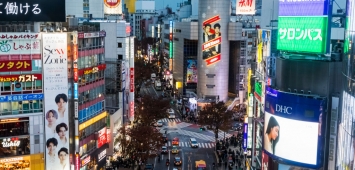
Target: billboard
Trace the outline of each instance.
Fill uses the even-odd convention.
[[[99,131],[98,132],[97,147],[98,148],[99,148],[106,143],[107,143],[107,136],[106,127],[105,127]]]
[[[300,96],[275,90],[268,87],[266,87],[265,110],[265,114],[264,139],[263,148],[266,153],[275,160],[286,164],[311,168],[317,168],[322,166],[323,152],[322,142],[324,139],[324,127],[322,123],[325,119],[325,113],[323,108],[326,108],[326,100],[322,98],[321,99],[309,98],[305,96]]]
[[[122,5],[121,0],[103,0],[104,2],[104,14],[113,14],[117,15],[118,14],[122,14]]]
[[[42,42],[43,60],[43,79],[45,99],[44,107],[45,111],[44,117],[45,123],[45,135],[46,147],[45,151],[46,155],[46,170],[70,170],[69,155],[69,144],[68,103],[68,83],[67,40],[67,33],[46,33],[41,36],[43,36]]]
[[[278,50],[300,52],[321,53],[325,53],[326,49],[328,22],[328,17],[279,17],[278,22],[278,29],[277,48]]]
[[[354,169],[355,167],[354,163],[355,153],[355,140],[354,136],[355,122],[355,97],[350,94],[346,92],[343,92],[342,109],[342,113],[339,122],[340,122],[338,126],[338,139],[337,152],[336,165],[337,169],[341,170]],[[349,133],[349,132],[353,132],[354,133]]]
[[[0,21],[32,21],[43,22],[47,21],[52,22],[65,22],[66,17],[65,10],[65,0],[29,0],[31,1],[25,0],[5,0],[0,2]]]
[[[237,0],[236,3],[237,7],[236,8],[236,14],[242,14],[246,15],[244,14],[254,15],[256,10],[255,9],[255,0]]]
[[[215,63],[221,60],[221,45],[222,39],[221,35],[222,33],[220,32],[221,26],[218,22],[220,19],[219,15],[217,15],[204,21],[202,26],[203,31],[202,35],[203,39],[202,50],[202,57],[205,61],[207,65],[207,66]]]
[[[197,83],[197,61],[195,60],[187,60],[187,83]]]
[[[279,0],[279,16],[317,16],[328,15],[328,4],[329,4],[328,0],[307,0],[297,1],[283,0]]]

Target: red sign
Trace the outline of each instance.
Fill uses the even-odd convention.
[[[205,24],[209,24],[219,21],[220,19],[219,15],[218,14],[217,16],[215,16],[206,20],[203,22],[203,26],[207,25]]]
[[[105,5],[110,8],[115,8],[119,5],[121,0],[104,0]]]
[[[75,154],[75,170],[80,170],[80,158],[79,154]]]
[[[130,92],[134,92],[134,68],[130,68]]]
[[[0,61],[0,72],[4,72],[19,71],[32,71],[32,64],[31,60],[20,60],[16,61]]]
[[[74,78],[74,82],[78,82],[78,45],[74,45],[73,50],[73,66]]]
[[[29,74],[27,75],[0,75],[0,82],[32,82],[36,80],[42,80],[42,74]]]
[[[205,50],[215,46],[219,44],[221,44],[221,37],[217,37],[219,38],[216,38],[207,42],[203,44],[202,49],[203,50]]]
[[[130,26],[126,26],[126,32],[128,35],[131,31],[131,27]]]
[[[134,101],[131,101],[130,104],[130,115],[129,113],[130,116],[128,117],[133,117],[134,115],[134,108],[135,110],[134,105]]]
[[[107,142],[106,127],[105,127],[99,131],[98,134],[97,144],[97,148],[99,148],[106,143],[107,143]]]
[[[217,55],[210,58],[206,60],[205,60],[207,64],[207,66],[215,63],[219,61],[220,61],[221,57],[221,56],[222,55],[218,54]]]
[[[111,139],[111,129],[106,128],[108,129],[106,129],[107,143],[110,143]]]
[[[84,33],[80,32],[82,33],[78,33],[78,39],[83,39],[84,37]]]
[[[92,67],[84,69],[79,70],[78,73],[79,76],[86,74],[90,74],[93,73],[106,69],[106,64],[102,64],[95,67]]]

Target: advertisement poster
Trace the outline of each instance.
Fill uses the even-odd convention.
[[[256,11],[255,8],[255,1],[257,0],[237,0],[236,3],[236,13],[237,15],[241,14],[245,15],[246,14],[250,15],[254,15]]]
[[[221,60],[221,42],[222,41],[221,37],[222,33],[220,32],[221,26],[218,22],[220,19],[219,15],[217,15],[213,17],[208,19],[203,22],[203,35],[202,54],[203,60],[205,60],[208,66]]]
[[[197,61],[195,60],[187,60],[187,83],[197,83]]]
[[[121,0],[103,0],[104,2],[104,14],[112,14],[116,15],[118,14],[122,14],[122,5]]]
[[[282,92],[267,87],[265,103],[265,111],[264,142],[263,147],[265,152],[274,159],[287,164],[312,168],[316,168],[321,165],[322,155],[322,145],[324,129],[322,123],[325,116],[323,111],[327,101],[323,98],[317,99],[300,96]]]
[[[45,134],[46,146],[45,151],[46,159],[46,170],[70,170],[69,157],[69,145],[68,104],[68,95],[67,50],[67,35],[63,33],[45,34],[42,34],[43,38],[43,76],[45,100],[44,106],[45,112],[44,116],[45,124]]]

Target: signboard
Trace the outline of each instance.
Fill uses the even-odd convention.
[[[243,141],[242,145],[243,151],[246,151],[247,147],[248,139],[248,123],[244,123],[243,132]]]
[[[28,21],[47,22],[45,21],[52,22],[65,22],[66,17],[65,10],[65,1],[61,0],[32,0],[28,1],[24,0],[4,0],[0,2],[0,21]]]
[[[256,81],[255,84],[255,92],[260,96],[262,96],[262,84],[261,83]]]
[[[130,91],[131,93],[134,92],[134,68],[131,67],[130,70]]]
[[[328,4],[329,4],[328,0],[296,0],[279,0],[279,16],[317,16],[328,15]]]
[[[219,15],[217,15],[204,21],[202,26],[203,32],[203,36],[202,34],[203,39],[202,50],[202,57],[205,61],[207,65],[207,66],[215,63],[221,60],[221,44],[222,40],[220,31],[221,25],[217,22],[221,20],[220,19]]]
[[[327,34],[328,22],[328,17],[279,17],[278,22],[278,29],[279,31],[277,41],[277,49],[279,50],[300,52],[321,53],[325,53],[326,51]]]
[[[3,148],[12,147],[19,147],[19,146],[21,142],[18,137],[14,137],[12,138],[6,138],[2,140],[2,144],[1,142]]]
[[[236,3],[236,14],[241,14],[246,15],[244,14],[254,15],[256,10],[255,9],[255,0],[237,0]]]
[[[46,157],[46,170],[70,170],[69,153],[69,142],[68,103],[68,83],[67,40],[67,33],[44,33],[42,42],[43,44],[43,77],[45,100],[44,106],[45,132],[45,142],[52,145],[46,145],[45,153]],[[60,129],[60,133],[56,131],[57,127]],[[52,147],[53,143],[58,145],[56,147]]]
[[[38,93],[40,94],[28,94],[12,95],[4,95],[0,96],[0,102],[9,102],[18,101],[35,100],[42,100],[44,97],[43,93]]]
[[[83,75],[95,73],[99,71],[107,69],[106,68],[106,64],[101,64],[95,67],[85,68],[86,69],[81,69],[78,71],[78,75],[81,76]]]
[[[99,148],[106,143],[107,143],[107,142],[106,127],[105,127],[99,131],[98,134],[97,144],[97,148]]]
[[[0,82],[34,82],[36,80],[42,80],[42,74],[31,74],[29,75],[0,75]]]
[[[77,35],[78,39],[89,38],[104,37],[106,36],[106,32],[105,31],[101,31],[99,32],[83,33],[84,32],[77,33]]]
[[[320,99],[310,98],[303,96],[296,95],[276,90],[266,86],[265,105],[265,114],[264,139],[263,148],[266,153],[275,160],[282,163],[316,169],[322,165],[323,151],[323,142],[324,126],[322,126],[322,122],[324,121],[326,116],[323,108],[326,108],[326,100],[321,98]],[[302,136],[295,141],[295,135],[300,135]]]
[[[169,42],[170,40],[169,45],[169,58],[172,59],[173,57],[173,22],[171,19],[169,22],[169,33],[170,31],[169,38]]]
[[[76,99],[78,99],[78,94],[79,96],[78,92],[79,94],[78,89],[78,83],[74,83],[74,99],[78,100]]]
[[[14,61],[0,61],[0,72],[4,72],[21,71],[32,71],[32,64],[31,60],[18,60]]]
[[[73,79],[74,77],[74,82],[78,82],[78,75],[79,77],[78,72],[78,45],[76,44],[77,45],[73,45],[73,70],[74,74]],[[76,35],[76,37],[74,36],[73,35],[73,39],[77,39],[77,38],[77,34],[73,34]]]
[[[195,60],[187,60],[187,83],[197,83],[197,61]]]
[[[122,5],[121,0],[103,0],[104,2],[104,14],[122,14]]]
[[[81,166],[84,166],[88,164],[91,160],[91,159],[90,155],[88,156],[81,161]]]
[[[40,40],[36,39],[29,39],[31,40],[25,39],[27,40],[0,40],[0,55],[4,55],[21,54],[39,54],[41,53],[40,44],[41,43]]]
[[[75,154],[75,170],[80,170],[80,155],[79,154]]]
[[[104,160],[105,156],[106,158],[106,154],[107,152],[105,148],[101,153],[98,154],[98,161],[101,162],[99,161]]]
[[[31,156],[22,156],[20,157],[5,157],[4,159],[0,159],[0,166],[3,167],[16,167],[20,164],[22,165],[21,168],[22,169],[31,169]]]
[[[74,116],[77,120],[78,116],[78,109],[79,111],[78,106],[78,101],[75,101],[74,104]]]

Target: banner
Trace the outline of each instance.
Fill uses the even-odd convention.
[[[221,42],[222,42],[220,30],[221,26],[218,22],[220,19],[219,15],[217,15],[213,17],[208,19],[203,22],[203,33],[202,56],[205,61],[206,61],[207,65],[210,65],[220,61],[221,57]]]
[[[45,100],[44,106],[45,112],[44,116],[45,120],[45,131],[46,147],[45,151],[46,157],[46,170],[70,170],[69,155],[69,145],[68,102],[68,95],[67,50],[67,33],[44,34],[43,35],[43,42],[42,46],[43,54],[43,77]]]
[[[187,83],[197,83],[197,61],[195,60],[187,60]]]

